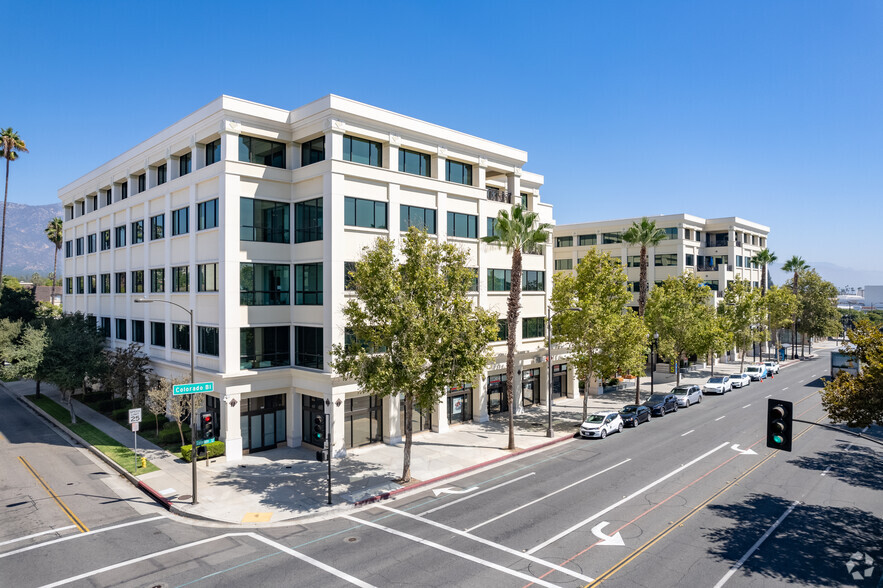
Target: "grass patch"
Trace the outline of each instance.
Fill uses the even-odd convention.
[[[158,467],[148,461],[146,468],[135,468],[135,456],[132,449],[126,447],[95,427],[81,419],[75,424],[71,424],[69,410],[44,395],[37,399],[34,394],[24,397],[61,423],[70,430],[132,474],[137,475],[157,471]]]

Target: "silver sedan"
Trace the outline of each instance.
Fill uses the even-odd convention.
[[[672,392],[676,397],[678,406],[683,407],[688,407],[695,403],[700,403],[702,399],[702,392],[698,385],[682,385],[674,388]]]

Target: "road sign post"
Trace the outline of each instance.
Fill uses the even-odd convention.
[[[128,413],[128,420],[131,426],[133,432],[134,440],[133,444],[135,460],[135,468],[134,472],[137,476],[138,463],[137,444],[137,433],[139,429],[139,424],[142,420],[142,408],[137,408],[135,409],[130,409]]]

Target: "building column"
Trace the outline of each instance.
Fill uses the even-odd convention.
[[[473,397],[473,418],[481,423],[488,422],[489,418],[488,407],[488,370],[486,367],[482,372],[477,384],[477,389],[474,390]]]
[[[511,192],[512,204],[520,203],[520,178],[522,174],[522,170],[520,168],[516,168],[513,173],[507,175],[507,191]]]
[[[579,385],[578,377],[576,371],[572,365],[568,365],[568,370],[565,376],[568,381],[568,398],[578,399],[580,397],[578,383]]]
[[[384,430],[383,443],[393,445],[401,443],[403,438],[403,434],[402,417],[399,396],[397,394],[387,396],[383,398],[383,408]]]
[[[433,409],[434,414],[432,430],[437,433],[446,433],[450,429],[447,413],[447,387],[445,387],[445,394],[436,405]]]
[[[242,434],[240,428],[241,406],[241,393],[247,390],[248,386],[228,386],[220,390],[221,410],[220,419],[221,439],[225,444],[225,453],[227,461],[238,461],[242,459],[243,451]]]

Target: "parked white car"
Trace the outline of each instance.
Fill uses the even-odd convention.
[[[697,385],[683,385],[673,388],[672,393],[676,396],[677,402],[679,407],[688,407],[695,403],[700,403],[702,399],[702,393],[700,387]]]
[[[703,393],[723,394],[732,390],[732,385],[729,376],[715,376],[710,378],[703,387]]]
[[[779,363],[775,361],[766,361],[763,365],[767,368],[767,372],[773,374],[779,374]]]
[[[755,365],[747,366],[746,371],[752,380],[762,381],[768,376],[766,367],[762,364]]]
[[[624,425],[621,417],[617,411],[601,411],[589,415],[587,419],[580,427],[580,435],[583,437],[597,437],[603,439],[609,434],[622,431]]]
[[[730,377],[732,386],[734,388],[741,388],[750,385],[751,381],[751,376],[747,373],[734,374],[734,375]]]

